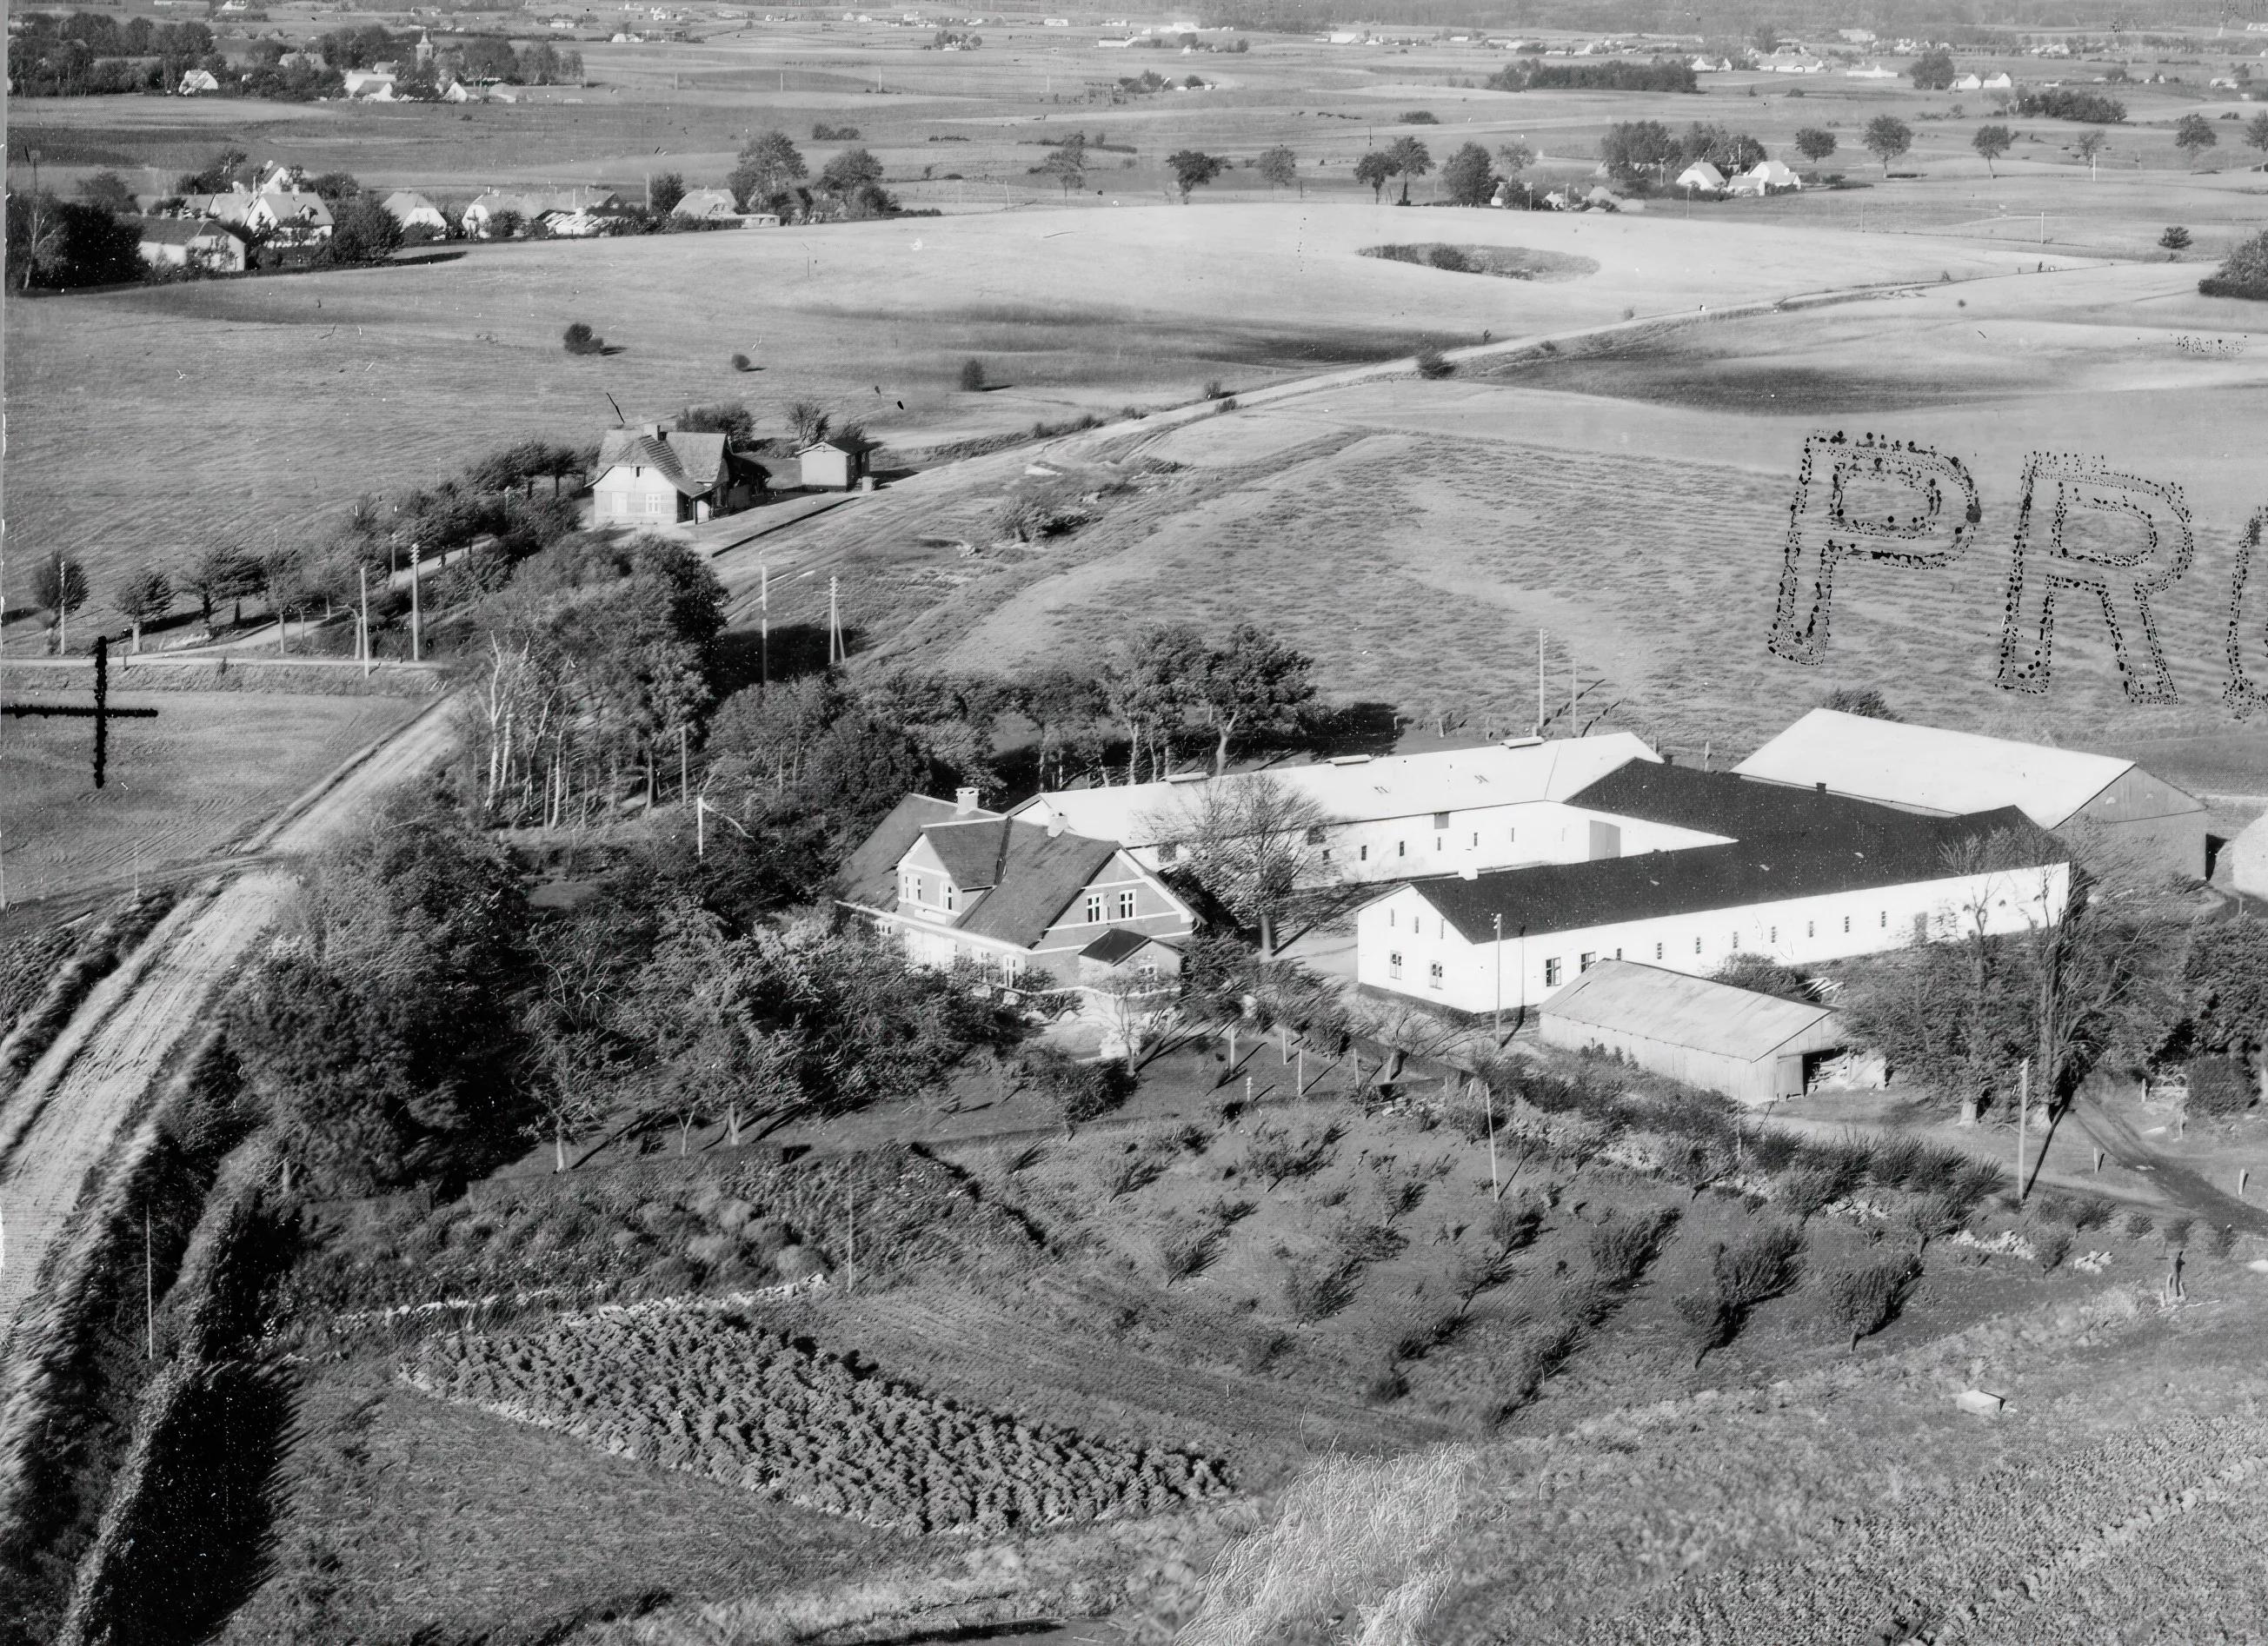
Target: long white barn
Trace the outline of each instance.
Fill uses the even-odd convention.
[[[1309,836],[1314,851],[1306,878],[1315,884],[1380,881],[1531,864],[1568,863],[1722,842],[1727,838],[1668,821],[1612,816],[1570,799],[1609,774],[1635,762],[1658,766],[1660,758],[1635,735],[1619,732],[1553,741],[1523,738],[1476,747],[1403,756],[1360,757],[1268,768],[1265,775],[1311,798],[1326,819]],[[1013,819],[1119,842],[1145,869],[1170,869],[1208,783],[1220,781],[1195,775],[1160,783],[1043,792],[1010,811]]]
[[[1657,765],[1625,768],[1572,797],[1572,805],[1648,825],[1675,819],[1696,833],[1716,833],[1719,842],[1622,857],[1415,880],[1378,898],[1358,912],[1358,981],[1364,988],[1476,1016],[1532,1007],[1602,959],[1625,959],[1698,975],[1712,972],[1735,953],[1758,953],[1797,965],[1873,953],[1955,935],[1979,914],[1991,934],[2015,933],[2060,919],[2068,888],[2068,850],[2013,806],[1952,819],[1927,816],[1819,792],[1770,785],[1734,775]]]

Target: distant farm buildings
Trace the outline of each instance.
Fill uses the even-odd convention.
[[[446,217],[429,198],[419,193],[398,190],[387,195],[381,202],[382,208],[406,231],[415,227],[427,228],[436,234],[446,234],[448,227]]]
[[[241,273],[247,266],[248,237],[241,228],[213,219],[150,217],[140,224],[140,255],[153,267],[190,268],[213,273]]]

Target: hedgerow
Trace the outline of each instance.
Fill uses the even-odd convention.
[[[506,1338],[459,1334],[429,1341],[400,1374],[418,1391],[575,1436],[605,1450],[872,1524],[923,1532],[959,1529],[985,1535],[1163,1511],[1229,1490],[1221,1465],[1185,1452],[1101,1442],[1063,1429],[961,1407],[720,1309],[656,1304],[556,1319],[538,1332]]]

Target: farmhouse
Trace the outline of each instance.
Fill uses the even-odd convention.
[[[730,191],[719,188],[690,189],[672,207],[671,215],[697,221],[733,221],[739,217],[737,205]]]
[[[1178,973],[1181,944],[1195,931],[1194,912],[1162,880],[1114,842],[1015,820],[977,806],[976,790],[963,788],[951,803],[919,795],[904,797],[846,863],[836,885],[837,904],[901,944],[916,963],[941,966],[971,965],[1005,984],[1044,972],[1057,983],[1097,994],[1120,975],[1144,981]]]
[[[219,82],[213,74],[204,69],[191,69],[185,72],[178,88],[180,95],[187,96],[216,93],[220,90]]]
[[[592,482],[594,525],[699,522],[751,505],[764,489],[763,471],[751,460],[732,452],[723,433],[686,432],[650,425],[608,430],[602,440]]]
[[[312,244],[329,239],[333,231],[334,221],[328,204],[317,195],[301,191],[270,190],[255,195],[246,210],[245,224],[255,231],[264,231],[280,244]]]
[[[252,209],[258,198],[247,191],[234,190],[210,195],[191,195],[181,197],[177,211],[178,216],[191,218],[210,218],[239,227],[252,228]]]
[[[348,70],[342,76],[345,93],[350,99],[364,100],[394,101],[396,78],[393,69],[381,70]]]
[[[144,218],[140,224],[140,253],[144,261],[158,267],[193,268],[211,272],[241,272],[247,268],[247,239],[243,230],[214,219]]]
[[[1309,885],[1384,881],[1519,864],[1564,862],[1709,843],[1724,838],[1676,827],[1624,824],[1567,804],[1569,797],[1620,766],[1659,759],[1638,737],[1620,732],[1550,741],[1524,738],[1477,747],[1392,757],[1347,756],[1317,763],[1270,768],[1265,777],[1311,802],[1324,819],[1307,831],[1308,858],[1300,878]],[[1148,869],[1171,868],[1206,805],[1209,785],[1238,781],[1194,774],[1158,783],[1043,792],[1013,809],[1011,815],[1028,823],[1055,822],[1086,835],[1118,841]]]
[[[497,219],[510,212],[523,224],[546,220],[555,215],[612,209],[620,206],[619,195],[613,191],[593,187],[541,193],[519,194],[492,190],[482,193],[468,205],[460,218],[464,231],[472,238],[489,238],[494,233]]]
[[[1738,764],[1736,771],[1769,783],[1816,787],[1913,812],[1945,817],[2013,805],[2040,827],[2058,832],[2075,842],[2090,836],[2136,863],[2198,879],[2205,872],[2205,811],[2200,801],[2129,760],[1819,709],[1811,712]]]
[[[1705,159],[1695,161],[1678,175],[1675,184],[1678,187],[1712,192],[1723,192],[1726,181],[1723,173],[1711,163]]]
[[[448,226],[446,219],[437,207],[423,195],[409,191],[398,190],[387,195],[381,203],[383,208],[406,231],[413,227],[423,226],[438,234],[446,234]]]
[[[1572,979],[1543,1002],[1537,1017],[1540,1039],[1573,1050],[1601,1049],[1648,1070],[1756,1106],[1799,1096],[1850,1069],[1846,1032],[1834,1010],[1633,961],[1605,959]],[[1869,1059],[1863,1078],[1880,1084],[1880,1061]]]
[[[1948,936],[1980,917],[1991,934],[2020,932],[2059,919],[2068,885],[2068,849],[2011,805],[1957,816],[1928,815],[1842,796],[1654,762],[1629,762],[1569,797],[1569,806],[1624,826],[1675,827],[1712,843],[1410,882],[1368,904],[1357,915],[1359,985],[1470,1014],[1532,1006],[1602,959],[1626,959],[1705,975],[1736,953],[1763,954],[1793,965],[1846,958]]]
[[[1779,189],[1800,189],[1800,178],[1782,162],[1767,158],[1733,180],[1729,185],[1729,192],[1738,195],[1764,195]]]
[[[862,444],[837,437],[818,441],[798,452],[802,486],[809,489],[849,489],[867,474],[867,450]]]

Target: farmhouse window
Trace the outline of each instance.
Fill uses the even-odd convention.
[[[1136,893],[1131,891],[1122,891],[1117,897],[1117,918],[1123,921],[1135,919],[1136,907]]]
[[[1807,921],[1807,938],[1815,937],[1815,921]]]
[[[1479,833],[1476,831],[1472,834],[1471,840],[1471,848],[1476,849],[1479,844],[1480,837]]]
[[[1091,893],[1085,899],[1085,915],[1087,923],[1101,923],[1104,918],[1104,897],[1099,893]]]
[[[1618,962],[1624,958],[1622,950],[1619,945],[1615,952],[1615,958]]]
[[[1137,969],[1138,979],[1146,983],[1154,983],[1158,977],[1158,966],[1155,959],[1146,959],[1140,963]]]
[[[1586,973],[1593,967],[1596,961],[1596,955],[1594,952],[1587,952],[1580,954],[1579,960],[1579,971]]]
[[[1397,857],[1406,856],[1406,841],[1397,841]]]
[[[1444,837],[1437,834],[1436,839],[1436,849],[1437,853],[1440,852],[1444,846]]]
[[[1322,825],[1317,824],[1307,827],[1305,837],[1307,843],[1313,845],[1322,845],[1325,838],[1325,830]]]
[[[946,912],[953,912],[955,908],[955,887],[949,882],[946,882],[943,890],[943,907]]]
[[[1442,988],[1445,971],[1443,963],[1435,960],[1429,966],[1429,986],[1436,989]]]
[[[1665,945],[1661,943],[1656,943],[1655,947],[1655,958],[1658,962],[1665,959]]]
[[[1433,827],[1438,830],[1446,830],[1449,825],[1450,814],[1445,811],[1433,813]]]
[[[1549,958],[1544,960],[1543,972],[1544,987],[1549,988],[1557,987],[1561,980],[1562,962],[1558,958]]]
[[[1852,921],[1850,916],[1846,915],[1843,919],[1843,930],[1845,935],[1850,934],[1852,928]]]
[[[1403,955],[1398,952],[1389,952],[1388,959],[1389,977],[1398,980],[1402,975],[1403,966]]]
[[[1777,944],[1777,928],[1776,923],[1768,929],[1769,934],[1768,942],[1773,944]]]
[[[1887,929],[1887,911],[1883,909],[1881,913],[1878,922],[1879,928]]]
[[[1694,952],[1697,956],[1703,952],[1703,939],[1697,934],[1694,940]]]
[[[1359,847],[1359,861],[1367,861],[1368,849],[1366,843]]]

